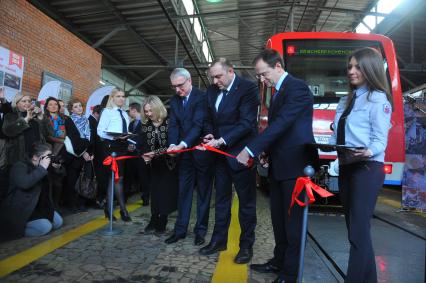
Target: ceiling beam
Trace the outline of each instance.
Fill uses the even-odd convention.
[[[101,1],[105,7],[106,7],[118,18],[122,25],[126,26],[129,32],[141,43],[159,60],[161,64],[166,65],[169,63],[167,59],[161,55],[151,43],[150,43],[141,35],[133,28],[129,25],[118,9],[112,4],[110,0],[101,0]]]
[[[115,28],[108,33],[92,45],[93,48],[98,48],[100,46],[115,35],[117,32],[126,30],[127,28],[123,26],[119,26]]]
[[[53,7],[45,0],[29,0],[29,2],[58,23],[83,41],[90,46],[94,45],[94,41],[81,33],[77,29],[75,25],[71,23],[58,11]],[[117,64],[122,64],[122,62],[117,59],[111,54],[107,51],[99,47],[95,49],[102,54],[106,59],[112,63]],[[134,72],[130,71],[126,72],[127,76],[132,77],[133,80],[140,81],[142,78]]]
[[[223,15],[232,14],[241,14],[253,12],[266,12],[279,10],[283,10],[283,9],[287,10],[291,8],[291,7],[296,8],[308,8],[315,9],[321,11],[335,12],[351,14],[360,15],[366,15],[365,11],[361,10],[357,10],[340,8],[327,7],[321,6],[323,7],[318,7],[314,5],[293,4],[288,2],[278,6],[254,7],[241,9],[237,9],[217,11],[211,12],[201,13],[190,15],[185,15],[177,16],[173,19],[181,19],[196,18],[200,17],[204,18],[209,17],[215,17]],[[382,16],[384,17],[388,15],[384,13],[368,12],[368,15]]]
[[[139,88],[141,86],[154,77],[158,74],[164,70],[160,69],[158,70],[157,70],[153,73],[149,75],[149,76],[145,78],[141,81],[135,85],[129,90],[127,92],[129,93],[135,89]]]

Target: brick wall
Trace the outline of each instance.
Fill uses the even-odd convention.
[[[99,86],[99,81],[101,69],[101,54],[74,35],[26,1],[22,0],[0,0],[0,45],[24,56],[25,62],[23,81],[23,91],[29,92],[33,97],[37,96],[41,88],[42,76],[43,71],[47,71],[56,75],[73,83],[73,97],[77,97],[85,102],[90,94]]]

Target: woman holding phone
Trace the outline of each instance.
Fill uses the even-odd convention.
[[[97,129],[97,133],[103,141],[104,154],[104,158],[108,156],[114,151],[118,156],[127,154],[128,143],[127,138],[130,136],[128,134],[129,118],[126,112],[123,108],[125,104],[125,97],[124,92],[116,88],[114,88],[109,95],[109,98],[106,107],[102,112]],[[125,167],[125,161],[121,159],[118,163],[120,177],[118,182],[115,183],[114,187],[116,196],[119,202],[121,219],[126,222],[132,221],[126,208],[123,187],[123,179]],[[109,212],[108,201],[105,210],[105,216],[109,218]],[[108,200],[111,200],[110,190],[108,189]],[[108,188],[112,185],[110,178]]]

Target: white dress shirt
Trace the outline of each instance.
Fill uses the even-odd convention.
[[[223,96],[223,91],[221,91],[221,92],[218,96],[216,101],[215,104],[216,111],[218,111],[219,106]],[[230,84],[227,88],[227,91],[229,95],[229,91],[230,91],[235,80],[235,73],[234,76]]]
[[[107,132],[122,133],[122,119],[119,111],[117,106],[112,108],[106,108],[103,110],[98,123],[97,132],[99,136],[103,139],[114,140],[114,138],[112,135],[108,135]],[[126,111],[122,110],[123,117],[125,118],[128,130],[129,124],[129,118]]]

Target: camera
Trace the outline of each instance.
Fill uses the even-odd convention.
[[[49,158],[51,159],[51,163],[60,164],[62,164],[62,161],[60,157],[53,154],[49,154],[43,158]]]

